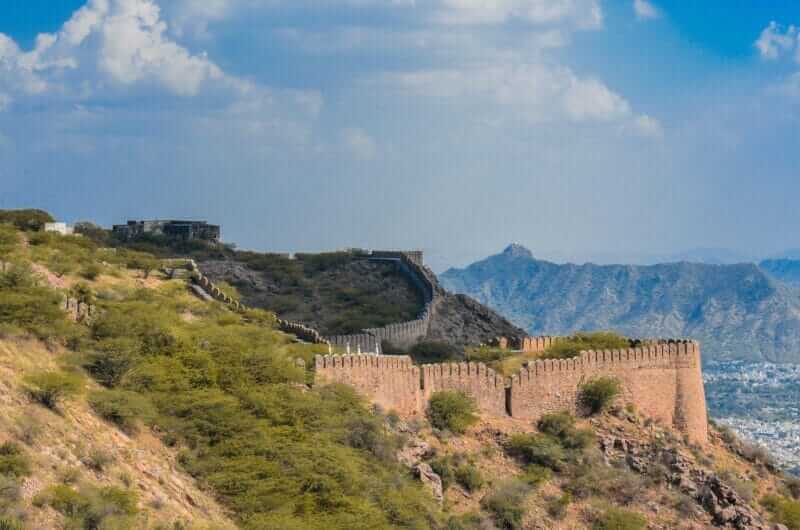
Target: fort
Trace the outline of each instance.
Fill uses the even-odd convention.
[[[508,417],[532,422],[547,413],[565,410],[580,413],[580,388],[585,383],[602,376],[612,376],[620,382],[622,389],[621,402],[632,405],[641,413],[664,425],[676,429],[694,443],[705,444],[708,440],[708,420],[701,368],[700,343],[689,340],[639,340],[631,342],[631,347],[618,350],[584,351],[572,359],[536,360],[528,363],[517,373],[506,379],[484,364],[471,362],[435,364],[415,366],[408,355],[380,355],[381,340],[396,341],[397,345],[408,346],[424,336],[442,291],[433,273],[422,265],[422,256],[400,252],[373,252],[368,259],[394,260],[424,294],[425,308],[416,321],[395,324],[357,334],[337,337],[323,337],[318,331],[299,323],[277,320],[279,329],[307,342],[347,348],[348,354],[317,356],[315,360],[315,384],[341,383],[349,385],[383,408],[407,417],[423,415],[432,393],[445,390],[462,391],[473,398],[482,415],[489,418]],[[247,310],[245,306],[224,293],[199,271],[191,259],[188,266],[196,289],[238,311]],[[511,346],[525,353],[543,352],[561,338],[551,336],[508,338],[498,337],[496,341],[502,348]]]
[[[383,408],[405,416],[423,415],[430,397],[435,392],[445,390],[463,391],[474,399],[478,408],[485,417],[509,417],[524,420],[535,420],[547,413],[565,410],[575,413],[580,412],[579,394],[581,385],[600,376],[612,376],[622,384],[622,402],[632,404],[643,414],[682,433],[693,443],[705,444],[708,440],[707,412],[701,372],[701,356],[699,343],[687,340],[655,340],[643,342],[640,347],[606,351],[583,351],[577,358],[556,360],[537,360],[529,363],[510,378],[503,378],[482,363],[451,363],[414,366],[409,356],[359,355],[342,355],[317,356],[315,360],[315,384],[339,383],[348,384]],[[529,338],[535,343],[544,338]]]

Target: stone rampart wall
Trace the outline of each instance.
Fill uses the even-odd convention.
[[[674,426],[695,441],[705,442],[707,438],[707,416],[702,376],[699,344],[691,341],[657,341],[635,348],[620,350],[582,352],[578,358],[562,360],[544,360],[531,362],[510,380],[509,411],[514,418],[535,419],[546,413],[563,410],[578,411],[579,388],[584,383],[601,376],[613,376],[619,380],[623,388],[622,402],[632,403],[643,413],[669,426]]]
[[[481,413],[493,417],[499,417],[507,414],[506,405],[506,386],[504,378],[496,373],[493,369],[487,367],[482,363],[449,363],[425,365],[422,367],[423,375],[422,379],[424,403],[426,403],[432,394],[439,391],[461,391],[473,397]]]
[[[317,356],[315,360],[315,375],[317,383],[340,383],[350,385],[386,410],[393,410],[402,415],[416,415],[422,410],[419,367],[413,366],[410,356],[358,355],[327,356]]]
[[[620,403],[633,403],[640,412],[678,430],[695,442],[706,443],[708,439],[706,404],[701,372],[700,346],[697,342],[683,340],[671,341],[645,341],[641,347],[609,351],[588,351],[573,359],[533,361],[512,377],[505,380],[480,363],[457,363],[423,366],[421,375],[408,356],[334,356],[318,357],[316,363],[316,382],[337,382],[350,384],[387,409],[393,409],[402,414],[423,414],[431,394],[443,390],[460,390],[472,396],[483,414],[492,417],[510,416],[526,420],[535,420],[547,413],[566,410],[578,413],[580,385],[602,376],[612,376],[621,382],[623,392]]]

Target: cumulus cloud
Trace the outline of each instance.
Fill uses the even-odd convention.
[[[638,121],[642,123],[637,129],[651,134],[659,124],[654,118],[633,115],[629,102],[597,79],[578,77],[570,68],[531,63],[529,64],[505,65],[384,74],[378,81],[384,84],[405,90],[409,90],[420,96],[444,98],[450,101],[463,100],[475,100],[511,111],[512,115],[536,123],[568,120],[577,123],[593,122]]]
[[[367,132],[360,128],[347,128],[342,133],[342,138],[343,146],[352,157],[361,161],[367,161],[376,158],[378,152],[377,143]]]
[[[800,64],[800,34],[797,27],[792,24],[785,29],[773,20],[761,33],[754,45],[758,50],[762,58],[774,61],[785,54],[790,54],[794,52],[796,61]]]
[[[656,6],[647,0],[634,0],[633,4],[633,8],[637,18],[641,20],[655,19],[660,17],[660,11]]]
[[[558,22],[569,22],[580,28],[596,28],[602,26],[603,20],[602,10],[597,0],[439,0],[433,19],[448,24],[493,24],[504,23],[515,19],[535,24],[548,24]]]

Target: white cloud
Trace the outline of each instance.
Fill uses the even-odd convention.
[[[2,93],[0,93],[0,112],[4,111],[11,105],[12,101],[11,97],[9,95]]]
[[[438,0],[438,7],[435,11],[434,19],[445,24],[496,24],[508,22],[515,19],[534,24],[548,24],[568,22],[582,29],[601,27],[603,22],[603,12],[597,0]]]
[[[376,158],[378,151],[377,145],[374,139],[365,131],[359,128],[347,128],[342,133],[342,141],[344,146],[348,153],[356,159],[362,161],[367,161]]]
[[[377,80],[385,85],[411,91],[420,96],[441,98],[450,101],[477,101],[482,105],[489,104],[510,112],[511,116],[536,123],[568,120],[572,122],[623,122],[632,120],[641,125],[636,128],[650,135],[659,123],[650,117],[634,115],[627,100],[596,79],[579,77],[569,68],[531,63],[526,64],[488,66],[385,74]]]
[[[661,14],[659,9],[653,4],[647,0],[634,0],[633,4],[633,8],[637,18],[641,20],[655,19],[659,18]]]
[[[635,131],[644,136],[656,138],[661,138],[663,135],[663,129],[659,121],[652,117],[647,115],[640,115],[634,119],[633,124]]]
[[[773,20],[761,33],[754,45],[758,50],[762,58],[770,60],[776,60],[785,53],[790,53],[795,52],[795,60],[800,64],[800,34],[796,26],[790,25],[784,32],[783,27]]]

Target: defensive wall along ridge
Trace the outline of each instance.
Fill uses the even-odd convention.
[[[409,356],[357,355],[316,356],[315,364],[315,380],[316,384],[341,383],[350,385],[387,410],[393,410],[404,416],[423,414],[432,393],[443,390],[460,390],[472,396],[481,412],[486,417],[510,417],[534,421],[546,413],[566,410],[579,413],[579,389],[582,384],[601,376],[613,376],[621,382],[623,403],[632,403],[641,413],[678,430],[694,442],[706,443],[708,439],[707,413],[701,370],[701,354],[698,342],[683,340],[646,341],[641,347],[606,351],[585,351],[574,359],[533,361],[509,378],[504,378],[481,363],[451,363],[414,366]]]
[[[390,324],[381,328],[364,329],[362,333],[324,337],[319,331],[301,323],[278,319],[277,323],[281,331],[297,336],[300,340],[318,344],[326,344],[346,348],[351,352],[380,353],[382,341],[387,341],[399,347],[409,347],[427,335],[432,317],[440,301],[442,291],[434,273],[424,266],[422,251],[373,251],[364,258],[375,261],[387,261],[396,263],[399,271],[405,275],[423,296],[424,308],[415,320]],[[220,301],[235,311],[248,310],[247,306],[227,295],[202,273],[194,260],[187,260],[186,265],[198,294]]]

